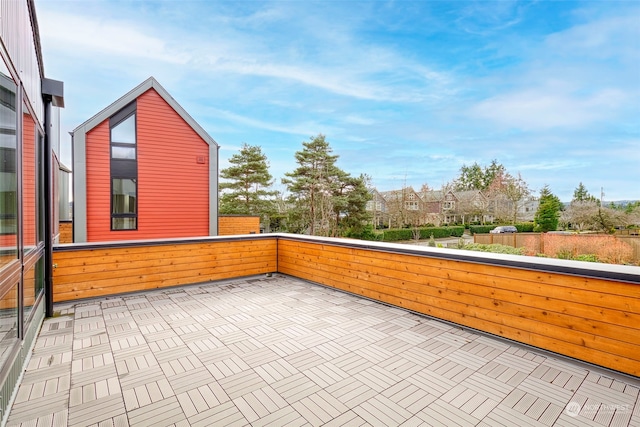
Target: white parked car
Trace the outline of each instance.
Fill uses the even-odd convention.
[[[494,234],[509,233],[516,233],[518,229],[514,226],[499,226],[490,231],[490,233]]]

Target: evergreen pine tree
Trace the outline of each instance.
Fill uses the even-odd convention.
[[[580,182],[578,186],[574,191],[572,202],[595,202],[599,201],[595,197],[590,194],[582,182]]]
[[[303,143],[303,149],[295,153],[296,162],[299,166],[292,172],[286,173],[281,182],[286,185],[290,195],[289,200],[289,220],[288,227],[290,232],[307,233],[314,235],[330,235],[335,236],[342,235],[346,229],[362,222],[366,217],[366,202],[370,199],[370,194],[366,187],[366,181],[365,177],[354,178],[336,166],[336,162],[339,156],[331,154],[332,150],[324,135],[320,134]]]
[[[534,231],[541,232],[555,231],[558,226],[559,218],[562,204],[558,197],[553,194],[546,184],[540,191],[539,205],[534,218]]]
[[[225,181],[220,183],[220,188],[223,192],[220,199],[220,213],[224,214],[267,215],[273,210],[273,203],[271,199],[277,192],[268,190],[272,183],[272,177],[269,172],[267,158],[259,146],[250,146],[245,143],[238,154],[233,155],[229,161],[232,165],[220,171],[220,175]]]

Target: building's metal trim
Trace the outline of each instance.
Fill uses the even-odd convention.
[[[73,201],[73,242],[83,243],[87,241],[87,189],[86,148],[86,132],[82,131],[71,135],[72,141],[72,153],[73,175],[72,185]]]
[[[218,178],[219,152],[219,146],[215,145],[210,145],[209,148],[209,236],[217,236],[219,232],[218,225],[218,213],[219,191],[218,187],[219,183]]]

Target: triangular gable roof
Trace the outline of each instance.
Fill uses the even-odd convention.
[[[420,196],[424,202],[437,202],[441,201],[444,197],[443,191],[439,190],[430,190],[428,191],[419,193]]]
[[[384,199],[388,199],[391,197],[396,200],[401,199],[404,194],[408,194],[411,193],[415,194],[419,196],[411,186],[407,187],[405,187],[401,189],[385,191],[383,192],[379,192],[379,193]]]
[[[473,199],[479,196],[484,199],[486,199],[486,198],[483,193],[479,190],[465,190],[463,191],[456,191],[452,192],[457,199],[460,200],[464,200],[462,199],[468,200]]]
[[[195,121],[159,83],[153,76],[149,78],[89,119],[74,129],[72,133],[75,134],[81,132],[85,134],[108,118],[119,111],[124,107],[135,100],[145,92],[152,88],[178,113],[207,144],[211,146],[218,146],[217,142]]]

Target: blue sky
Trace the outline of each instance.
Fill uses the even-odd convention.
[[[495,158],[513,175],[520,173],[536,193],[545,183],[564,201],[569,201],[580,181],[598,198],[603,187],[606,200],[640,199],[640,1],[474,1],[322,1],[82,1],[36,0],[47,77],[65,81],[65,109],[62,114],[63,161],[70,166],[70,131],[147,78],[153,75],[220,145],[220,164],[224,168],[243,143],[261,146],[280,191],[280,177],[296,168],[294,153],[313,136],[323,132],[339,159],[338,166],[355,176],[366,172],[379,190],[391,190],[405,185],[439,187],[456,177],[462,165],[487,165]]]

